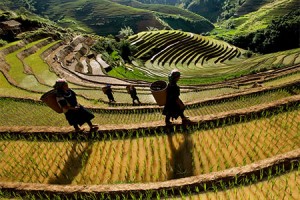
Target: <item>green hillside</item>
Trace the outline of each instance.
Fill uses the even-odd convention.
[[[105,0],[79,0],[73,1],[41,0],[31,1],[29,2],[24,0],[12,5],[10,1],[5,1],[0,4],[0,8],[5,9],[5,5],[9,8],[16,9],[24,7],[37,14],[46,17],[64,27],[70,27],[74,29],[90,33],[95,33],[99,35],[108,35],[110,34],[117,35],[121,28],[126,27],[131,27],[135,33],[147,30],[147,27],[153,27],[159,29],[181,29],[185,31],[190,31],[198,33],[207,32],[213,29],[214,27],[208,20],[191,12],[171,6],[167,7],[158,5],[148,6],[135,2],[134,6],[130,6],[119,4],[125,2]]]
[[[208,33],[227,40],[237,35],[243,35],[264,29],[274,20],[279,18],[286,14],[299,9],[300,7],[298,0],[276,0],[272,1],[268,0],[259,1],[255,0],[245,0],[241,1],[233,0],[187,1],[176,0],[156,1],[128,0],[124,1],[118,0],[65,0],[61,1],[55,0],[36,0],[28,1],[22,0],[15,2],[8,0],[4,0],[0,2],[0,8],[4,9],[16,9],[25,8],[32,12],[36,13],[53,21],[64,27],[70,27],[76,30],[83,31],[89,33],[95,33],[99,35],[117,35],[122,28],[129,27],[136,33],[147,30],[148,28],[181,30],[199,34]]]
[[[207,32],[213,29],[214,27],[212,23],[210,21],[203,17],[199,15],[184,9],[174,6],[169,5],[153,4],[143,4],[135,0],[121,1],[123,0],[113,0],[114,2],[118,2],[118,3],[136,8],[152,11],[155,13],[155,16],[162,20],[165,23],[172,29],[178,30],[179,29],[196,33],[202,33]]]
[[[137,62],[133,62],[134,68],[139,70],[150,76],[164,78],[172,69],[177,68],[182,72],[182,77],[181,82],[185,84],[210,83],[225,80],[229,78],[238,77],[242,75],[264,71],[288,65],[299,65],[299,48],[265,55],[248,55],[249,52],[228,43],[208,37],[185,32],[175,31],[149,31],[147,32],[142,32],[129,38],[130,42],[138,49],[134,56]],[[124,76],[129,78],[130,74],[119,72]],[[281,59],[286,57],[287,59]]]
[[[59,24],[65,27],[73,27],[76,31],[79,27],[83,27],[83,31],[88,32],[93,32],[100,35],[117,34],[121,27],[128,26],[132,27],[132,30],[139,31],[138,26],[138,22],[145,20],[149,20],[151,24],[151,22],[155,24],[159,24],[149,12],[144,10],[140,10],[120,5],[107,0],[100,0],[84,1],[80,0],[74,1],[50,1],[46,4],[47,6],[40,10],[39,8],[43,7],[46,1],[37,0],[36,9],[37,7],[37,13],[43,16],[46,16],[53,20]]]
[[[224,41],[192,32],[177,30],[147,30],[122,38],[100,36],[59,27],[55,22],[68,26],[70,21],[77,30],[93,31],[90,25],[97,23],[96,18],[110,25],[105,31],[117,29],[121,23],[137,24],[141,27],[153,25],[142,17],[149,16],[168,27],[176,25],[180,28],[191,28],[189,24],[184,22],[189,17],[176,16],[163,5],[164,12],[148,11],[114,3],[103,7],[94,0],[61,1],[51,10],[49,6],[58,0],[39,1],[44,11],[57,20],[40,19],[21,6],[16,12],[9,12],[1,0],[0,22],[0,199],[89,199],[102,200],[141,199],[145,200],[162,199],[206,199],[213,200],[228,199],[232,200],[249,199],[299,199],[300,191],[300,47],[267,54],[257,54]],[[85,123],[79,126],[84,130],[77,131],[67,122],[65,114],[52,111],[50,102],[41,101],[41,96],[50,91],[54,95],[53,86],[59,77],[65,79],[76,94],[78,103],[93,113],[92,123],[99,126],[97,130]],[[184,105],[184,115],[189,117],[172,118],[170,125],[163,114],[163,103],[158,103],[167,93],[166,84],[170,71],[175,68],[181,71],[181,77],[178,83],[180,90],[180,99]],[[291,29],[295,31],[299,16],[298,11],[273,21],[263,34],[268,38],[268,31],[287,33],[286,40],[292,38],[287,28],[280,31],[281,27],[293,25]],[[106,84],[111,85],[116,102],[110,102],[105,93]],[[135,86],[140,102],[135,104],[129,90],[129,85]],[[28,0],[24,6],[33,12],[38,1]],[[78,109],[70,104],[71,115],[75,117]],[[131,13],[129,22],[125,10],[114,10],[125,7]],[[57,103],[57,96],[53,95],[51,103]],[[60,98],[70,98],[69,93]],[[23,1],[16,1],[19,7]],[[278,47],[281,41],[275,41]],[[103,9],[100,14],[95,11]]]
[[[201,16],[187,10],[177,7],[169,5],[153,4],[143,4],[136,0],[129,0],[123,1],[125,0],[113,0],[111,1],[116,2],[120,4],[142,9],[158,12],[168,14],[177,14],[183,17],[193,20],[207,20]]]
[[[216,29],[211,33],[224,36],[225,37],[233,37],[237,35],[248,34],[246,33],[254,32],[258,30],[265,29],[272,21],[281,17],[293,11],[296,11],[300,9],[300,5],[298,0],[284,0],[266,1],[258,6],[254,0],[248,0],[243,4],[237,12],[236,16],[229,19],[216,24]],[[242,13],[247,13],[243,15]]]

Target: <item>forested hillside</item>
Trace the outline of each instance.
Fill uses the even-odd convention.
[[[122,5],[123,1],[97,0],[70,1],[66,0],[61,1],[55,0],[36,0],[28,1],[22,0],[15,3],[9,0],[6,0],[0,3],[0,8],[4,9],[18,9],[23,7],[33,12],[49,19],[64,27],[70,27],[76,30],[92,33],[100,35],[118,34],[121,28],[126,27],[131,27],[135,33],[147,30],[147,28],[152,27],[159,29],[180,29],[197,33],[211,31],[214,27],[211,22],[198,15],[183,9],[179,8],[163,6],[155,7],[142,6],[134,7]]]
[[[298,0],[214,0],[207,1],[201,0],[71,0],[22,0],[15,2],[11,0],[4,0],[0,2],[0,7],[3,11],[11,9],[23,14],[31,12],[46,18],[60,26],[86,33],[94,33],[101,36],[118,35],[123,28],[129,28],[134,33],[150,30],[180,30],[205,35],[209,35],[218,39],[224,40],[239,47],[260,53],[267,53],[299,47],[300,45],[299,39],[300,21],[297,11],[300,7]],[[288,42],[281,42],[287,39],[288,37]],[[280,45],[277,41],[281,41]]]
[[[236,45],[242,48],[250,49],[250,50],[261,53],[267,53],[294,48],[300,47],[300,20],[299,15],[300,5],[298,0],[277,0],[270,2],[262,1],[266,3],[260,5],[256,4],[258,2],[254,0],[248,0],[238,9],[234,17],[232,17],[227,20],[223,20],[216,24],[217,28],[213,31],[211,33],[220,39]],[[247,14],[241,16],[242,12]],[[257,10],[253,11],[254,7]]]
[[[243,48],[247,48],[251,49],[256,52],[263,53],[268,53],[291,49],[300,47],[300,9],[287,14],[280,18],[272,21],[269,26],[265,29],[260,30],[245,35],[237,36],[230,40],[229,42]]]

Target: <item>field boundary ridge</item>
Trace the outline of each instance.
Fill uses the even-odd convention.
[[[67,198],[77,197],[81,195],[93,194],[93,196],[103,197],[107,195],[111,197],[130,194],[129,198],[137,197],[153,195],[153,193],[162,191],[177,194],[192,192],[208,191],[213,189],[212,187],[222,190],[242,185],[247,185],[268,179],[272,176],[276,176],[295,170],[299,167],[300,159],[300,149],[292,151],[269,158],[247,165],[240,167],[236,167],[216,172],[195,176],[160,182],[125,184],[113,184],[91,185],[57,185],[32,183],[10,182],[0,182],[0,190],[13,193],[17,193],[21,196],[30,194],[39,197],[58,195]]]

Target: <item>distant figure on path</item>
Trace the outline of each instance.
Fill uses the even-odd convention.
[[[54,87],[57,91],[57,96],[56,98],[58,103],[62,108],[66,118],[70,125],[72,125],[75,129],[75,131],[79,132],[85,130],[78,127],[86,123],[90,126],[90,131],[94,131],[98,130],[98,126],[97,125],[93,125],[91,121],[94,117],[94,115],[89,111],[77,102],[76,93],[68,87],[68,83],[63,79],[58,79],[55,84]]]
[[[141,104],[141,103],[137,95],[136,88],[132,85],[130,85],[128,89],[132,99],[133,105],[135,105],[135,100],[139,103],[137,104]]]
[[[251,89],[252,88],[262,87],[262,84],[261,84],[257,82],[256,82],[252,85]]]
[[[180,116],[182,120],[182,123],[189,123],[191,122],[188,117],[187,118],[184,114],[185,106],[184,104],[179,97],[180,95],[180,88],[177,84],[177,83],[180,78],[180,73],[177,69],[173,69],[169,75],[169,82],[167,88],[167,94],[166,103],[163,110],[163,115],[166,115],[165,122],[166,125],[170,125],[172,124],[170,120],[172,119],[176,119]]]
[[[109,84],[106,85],[106,89],[105,93],[107,96],[110,103],[112,102],[116,102],[114,98],[112,88],[111,90],[111,85]]]

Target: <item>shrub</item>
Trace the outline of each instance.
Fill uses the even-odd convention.
[[[0,47],[5,46],[7,43],[7,41],[0,39]]]
[[[123,27],[125,28],[121,28],[120,32],[119,30],[119,35],[123,36],[124,38],[128,38],[130,36],[134,34],[134,33],[131,27],[127,26]]]
[[[272,22],[266,29],[257,31],[249,34],[235,37],[230,41],[226,41],[232,44],[245,49],[249,49],[255,52],[262,53],[270,53],[292,49],[300,47],[300,28],[299,30],[300,22],[300,17],[299,19],[300,11],[298,10],[287,14],[276,20],[273,20]]]

